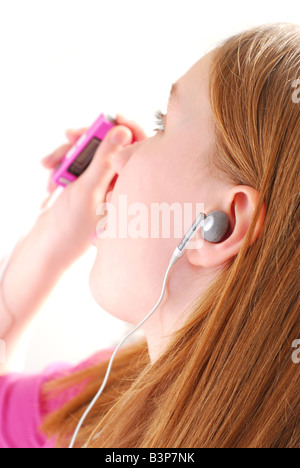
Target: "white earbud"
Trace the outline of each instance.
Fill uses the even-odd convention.
[[[216,243],[222,240],[227,231],[229,224],[229,219],[226,213],[216,210],[207,215],[205,219],[204,224],[202,228],[202,235],[205,240],[212,243]]]
[[[216,243],[222,240],[227,231],[229,224],[229,219],[226,213],[216,210],[206,216],[205,213],[200,213],[191,227],[187,232],[175,250],[170,263],[174,264],[179,257],[181,257],[188,243],[192,238],[197,231],[201,228],[201,232],[204,239],[205,240],[212,243]]]

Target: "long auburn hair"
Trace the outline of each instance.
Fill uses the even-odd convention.
[[[173,335],[167,350],[151,366],[145,342],[135,343],[119,351],[106,388],[78,435],[77,446],[99,447],[194,448],[300,448],[300,416],[299,367],[292,360],[292,342],[300,337],[299,266],[300,235],[299,210],[300,169],[300,105],[295,98],[294,80],[300,79],[300,26],[287,23],[276,23],[259,26],[230,37],[216,47],[210,74],[210,94],[215,136],[213,165],[217,174],[231,179],[235,184],[253,186],[261,195],[240,252],[227,263],[201,297],[195,298],[190,305],[188,318],[184,326]],[[107,367],[107,361],[43,386],[43,398],[48,398],[84,381],[88,382],[79,395],[45,420],[42,429],[49,436],[56,436],[57,446],[66,447],[78,421],[100,385]],[[256,241],[251,244],[250,240],[264,202],[266,207],[264,224]]]

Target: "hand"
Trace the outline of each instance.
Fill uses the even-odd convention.
[[[112,158],[125,146],[129,145],[134,141],[141,141],[148,137],[138,124],[125,118],[121,115],[117,115],[116,121],[117,125],[109,131],[105,138],[98,148],[92,161],[84,173],[75,181],[67,186],[52,206],[44,214],[48,219],[47,226],[55,240],[55,245],[59,245],[60,253],[67,257],[69,262],[75,261],[91,244],[91,239],[96,229],[98,218],[96,214],[97,206],[105,201],[106,194],[113,186],[118,176],[112,162]],[[49,156],[42,160],[42,164],[52,172],[61,161],[67,152],[86,130],[86,128],[73,131],[67,130],[66,133],[69,143],[62,145]],[[49,196],[43,203],[43,208],[57,187],[50,175],[48,183]]]

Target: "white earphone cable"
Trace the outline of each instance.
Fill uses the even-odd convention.
[[[163,282],[162,291],[160,297],[158,301],[154,307],[142,321],[120,342],[114,351],[109,362],[105,376],[101,386],[93,399],[83,414],[79,421],[71,440],[69,447],[71,449],[73,448],[80,429],[83,423],[87,416],[90,412],[102,393],[106,385],[116,353],[125,341],[139,328],[145,323],[159,306],[163,298],[165,291],[167,281],[171,267],[175,264],[177,260],[181,257],[186,245],[200,228],[203,224],[206,217],[205,213],[200,213],[195,221],[192,226],[186,234],[179,245],[174,251],[165,274]]]
[[[168,276],[171,268],[177,259],[177,258],[170,262],[168,267],[164,278],[162,290],[161,295],[156,305],[146,317],[122,340],[114,351],[111,357],[103,382],[99,390],[82,416],[77,426],[70,443],[69,448],[72,449],[73,447],[80,429],[85,419],[91,410],[102,393],[106,385],[116,353],[125,341],[139,328],[146,322],[158,307],[162,300],[165,290]]]

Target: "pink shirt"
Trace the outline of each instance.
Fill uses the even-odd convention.
[[[77,366],[61,363],[52,365],[46,368],[45,371],[37,375],[16,374],[16,373],[0,376],[0,448],[54,448],[55,439],[49,440],[40,432],[39,428],[45,416],[58,409],[77,395],[82,390],[82,386],[68,389],[59,398],[55,398],[47,402],[41,400],[41,390],[44,383],[50,380],[56,379],[63,375],[67,375],[87,367],[101,362],[110,357],[114,348],[108,348],[94,355]]]

